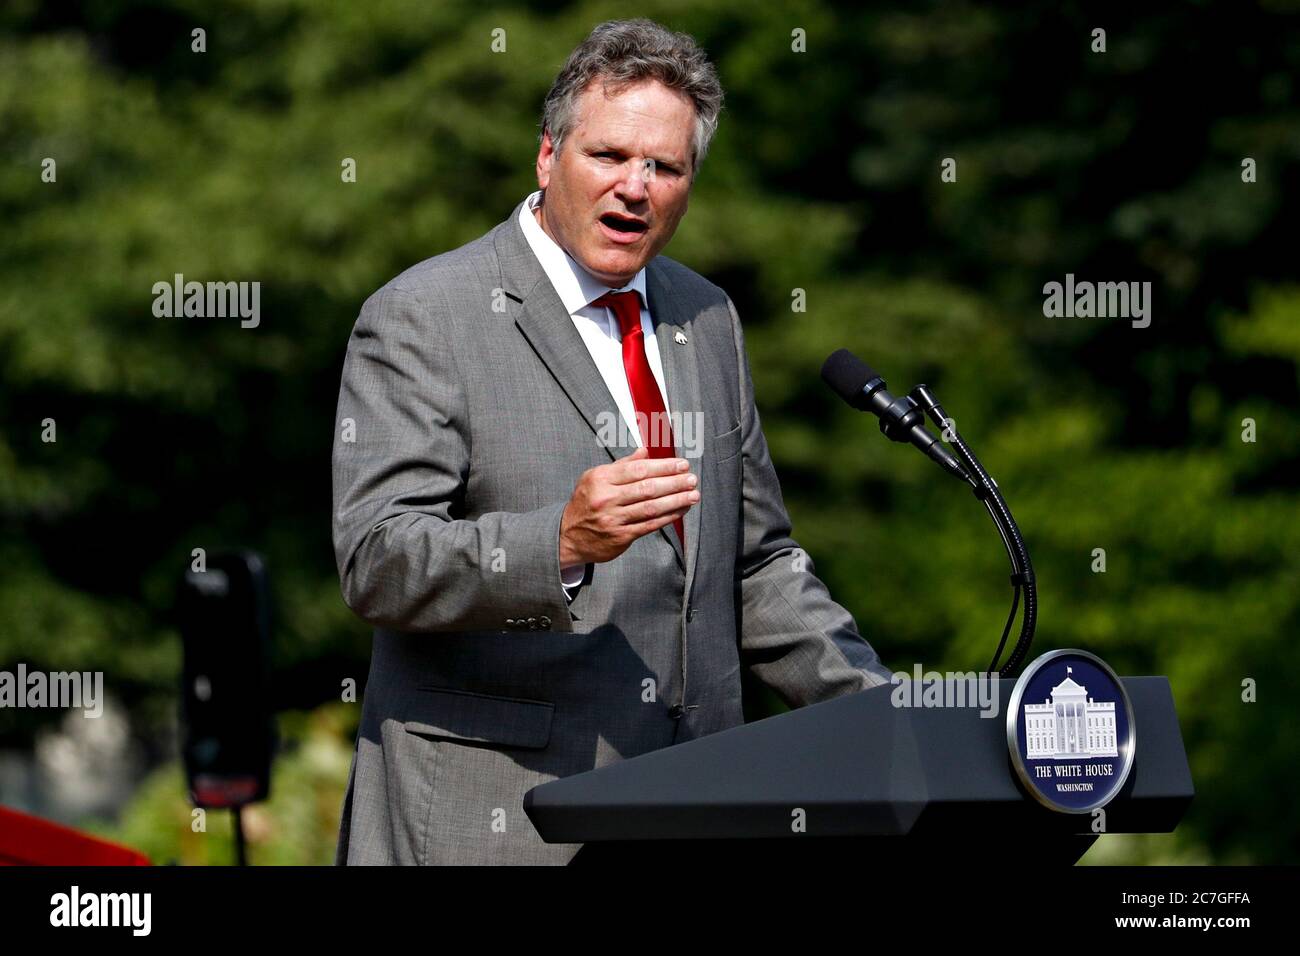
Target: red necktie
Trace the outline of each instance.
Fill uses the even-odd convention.
[[[643,445],[648,449],[650,458],[676,457],[675,439],[660,390],[647,359],[640,316],[640,297],[636,291],[606,293],[591,303],[596,306],[607,306],[613,310],[620,324],[623,362],[637,416],[637,423]],[[673,522],[685,554],[685,537],[682,519],[678,518]]]

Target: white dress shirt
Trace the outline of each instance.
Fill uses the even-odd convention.
[[[622,288],[612,289],[593,277],[543,230],[532,211],[541,203],[542,191],[538,190],[528,196],[520,213],[520,223],[525,237],[573,322],[616,404],[628,433],[640,446],[642,442],[636,423],[635,407],[623,362],[621,336],[617,319],[610,308],[590,305],[594,300],[611,291],[634,291],[639,294],[641,322],[647,360],[663,398],[665,412],[670,411],[659,350],[647,299],[644,267]],[[585,576],[586,565],[562,568],[561,579],[570,598]]]

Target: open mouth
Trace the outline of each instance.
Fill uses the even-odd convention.
[[[617,232],[631,235],[645,232],[649,228],[646,223],[633,217],[628,217],[615,213],[607,213],[600,217],[600,223]]]

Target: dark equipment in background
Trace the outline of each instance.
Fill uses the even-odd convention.
[[[251,551],[239,550],[208,555],[203,570],[187,569],[181,584],[178,605],[184,656],[181,687],[184,762],[191,800],[196,807],[232,809],[238,865],[247,865],[240,808],[246,804],[267,799],[270,787],[270,770],[275,735],[269,696],[270,590],[264,559]]]

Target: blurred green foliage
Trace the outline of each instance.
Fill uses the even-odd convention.
[[[1170,676],[1199,794],[1176,835],[1105,840],[1088,860],[1296,862],[1300,816],[1288,793],[1300,753],[1294,726],[1300,587],[1300,304],[1294,226],[1300,207],[1300,23],[1294,3],[1196,3],[1094,14],[1082,3],[845,5],[701,0],[641,4],[634,11],[695,35],[715,59],[729,96],[721,127],[669,254],[727,288],[744,319],[761,412],[801,545],[891,667],[971,670],[986,665],[1006,613],[1005,557],[982,509],[917,455],[887,443],[823,389],[816,370],[833,347],[849,346],[883,371],[896,391],[929,382],[1002,487],[1024,531],[1039,575],[1039,650],[1072,645],[1097,651],[1123,673]],[[0,17],[0,664],[103,670],[148,742],[172,720],[179,652],[170,606],[191,548],[240,543],[267,554],[277,593],[276,706],[293,712],[338,699],[341,680],[365,678],[369,634],[341,604],[329,538],[329,456],[339,372],[349,330],[364,297],[404,267],[482,235],[532,189],[539,105],[564,57],[596,22],[629,14],[620,4],[152,0],[49,4],[17,0]],[[262,828],[265,861],[326,862],[347,765],[321,740],[332,732],[347,757],[351,734],[330,706],[297,727]],[[217,829],[194,839],[175,766],[148,781],[113,833],[164,861],[221,862]],[[151,286],[174,276],[262,282],[262,324],[153,317]],[[1095,281],[1152,281],[1153,323],[1043,317],[1042,286],[1068,274]],[[207,29],[207,52],[191,52],[192,28]],[[943,158],[957,160],[957,182],[940,181]],[[1242,158],[1257,161],[1258,181],[1242,183]],[[356,159],[357,182],[340,181],[343,158]],[[1242,703],[1244,679],[1258,681],[1258,703]],[[44,158],[57,160],[57,183],[41,182]],[[793,29],[807,31],[807,53],[791,52]],[[1089,49],[1097,26],[1107,29],[1107,52]],[[1106,573],[1092,572],[1093,548],[1106,549]],[[493,29],[505,28],[507,51],[491,52]],[[807,312],[790,310],[794,288],[806,290]],[[0,725],[11,745],[33,728]],[[1258,441],[1242,442],[1243,419],[1255,420]],[[56,421],[57,443],[42,442],[43,420]]]

